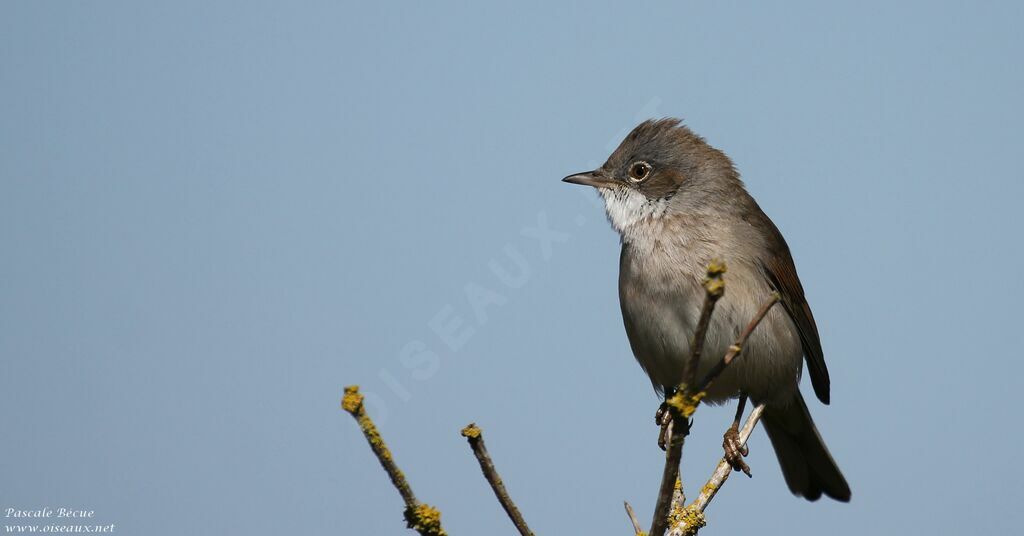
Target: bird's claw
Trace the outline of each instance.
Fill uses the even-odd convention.
[[[655,424],[663,425],[666,419],[669,415],[669,408],[667,402],[662,402],[655,414]]]
[[[737,425],[732,425],[726,432],[723,437],[724,458],[734,470],[741,471],[749,477],[752,477],[750,468],[746,463],[743,458],[748,455],[749,449],[740,442]]]
[[[658,437],[658,445],[661,450],[665,451],[671,436],[672,422],[673,420],[671,412],[667,404],[663,402],[656,412],[655,419],[655,423],[661,428]]]

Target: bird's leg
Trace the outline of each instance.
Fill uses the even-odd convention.
[[[671,435],[671,424],[673,420],[671,412],[667,402],[668,398],[672,396],[676,391],[675,387],[666,387],[664,390],[664,397],[665,401],[662,402],[657,411],[655,417],[655,423],[661,428],[658,437],[658,444],[660,449],[665,450]]]
[[[752,476],[750,469],[743,458],[749,451],[747,447],[740,442],[738,429],[747,401],[747,394],[741,394],[738,403],[737,409],[733,423],[724,434],[723,440],[724,458],[731,465],[734,470],[741,471],[749,477]]]

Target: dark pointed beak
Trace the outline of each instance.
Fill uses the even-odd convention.
[[[605,188],[613,186],[616,182],[615,180],[602,174],[599,170],[595,170],[571,175],[562,179],[563,182],[589,186],[597,188]]]

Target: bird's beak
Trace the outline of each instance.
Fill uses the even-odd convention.
[[[596,170],[571,175],[561,179],[564,182],[589,186],[597,188],[607,188],[616,184],[616,181],[610,177],[604,176],[600,171]]]

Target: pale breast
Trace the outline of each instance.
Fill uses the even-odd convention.
[[[620,301],[625,327],[634,355],[656,386],[676,385],[682,380],[683,368],[688,358],[696,325],[704,298],[703,282],[708,262],[713,258],[724,259],[728,267],[725,295],[719,300],[707,334],[699,374],[703,374],[720,359],[760,307],[769,297],[772,291],[753,260],[738,254],[727,244],[711,239],[695,225],[686,236],[674,236],[652,230],[624,241],[620,265]],[[798,384],[802,361],[802,350],[795,326],[781,306],[776,306],[749,339],[740,358],[709,389],[707,401],[718,402],[736,396],[742,391],[759,400],[788,396]]]

